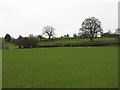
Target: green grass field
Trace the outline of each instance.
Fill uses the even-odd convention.
[[[17,49],[18,47],[18,46],[12,43],[7,42],[3,41],[2,44],[5,50],[6,49]]]
[[[118,86],[118,51],[117,53],[118,48],[116,47],[110,47],[106,46],[107,47],[69,47],[49,48],[45,48],[25,49],[3,50],[3,88],[117,88]]]
[[[89,43],[90,41],[90,39],[89,38],[85,39],[77,38],[55,38],[57,39],[53,39],[48,41],[41,41],[37,44],[40,45],[50,45],[63,44],[67,44],[71,43],[76,44]],[[116,38],[94,38],[94,42],[99,43],[117,43],[118,42]]]

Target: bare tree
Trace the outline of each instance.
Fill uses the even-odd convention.
[[[55,34],[54,30],[55,32],[55,29],[51,26],[47,26],[43,28],[43,35],[47,35],[49,40],[50,38],[51,40],[51,36],[52,38]]]
[[[35,36],[33,34],[28,34],[30,35],[27,37],[32,38]]]
[[[88,35],[88,37],[89,37],[91,42],[93,42],[93,38],[96,37],[97,33],[98,35],[98,32],[102,33],[103,31],[101,27],[101,23],[97,18],[93,17],[85,19],[81,26],[83,27],[79,29],[81,30],[80,31],[84,34]]]

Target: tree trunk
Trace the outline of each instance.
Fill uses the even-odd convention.
[[[51,37],[52,36],[49,36],[49,41]]]
[[[93,37],[90,37],[90,41],[93,42]]]

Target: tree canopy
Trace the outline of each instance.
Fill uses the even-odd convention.
[[[5,35],[5,40],[6,42],[10,42],[11,40],[11,36],[8,34]]]
[[[100,31],[101,34],[103,30],[102,30],[101,26],[101,22],[99,21],[100,20],[94,17],[92,17],[90,18],[85,19],[81,26],[80,30],[82,35],[85,35],[90,38],[91,43],[92,42],[94,37],[97,37],[97,35]]]
[[[54,28],[51,26],[47,26],[43,28],[43,35],[47,35],[50,40],[51,38],[51,37],[55,35],[55,28]]]

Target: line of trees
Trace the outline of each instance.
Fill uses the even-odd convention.
[[[74,39],[75,38],[79,37],[82,38],[90,38],[90,41],[93,42],[93,40],[96,36],[97,38],[99,34],[100,37],[120,37],[120,29],[118,28],[113,35],[110,30],[108,32],[104,33],[103,34],[103,30],[101,26],[101,22],[99,21],[100,20],[94,17],[92,17],[90,18],[85,19],[81,25],[81,29],[80,27],[78,35],[77,34],[73,34]],[[28,37],[24,37],[20,36],[16,39],[13,39],[13,41],[10,35],[8,34],[6,34],[4,39],[5,39],[6,42],[10,42],[12,40],[12,42],[19,46],[19,48],[33,48],[37,46],[37,43],[40,42],[38,41],[43,39],[46,38],[42,36],[48,36],[48,40],[50,40],[53,36],[54,38],[55,32],[55,28],[54,28],[51,26],[45,26],[47,27],[43,27],[42,32],[43,30],[42,35],[38,35],[36,39],[33,35],[34,34],[30,34]],[[68,33],[67,35],[61,36],[62,37],[68,38],[70,37]]]

